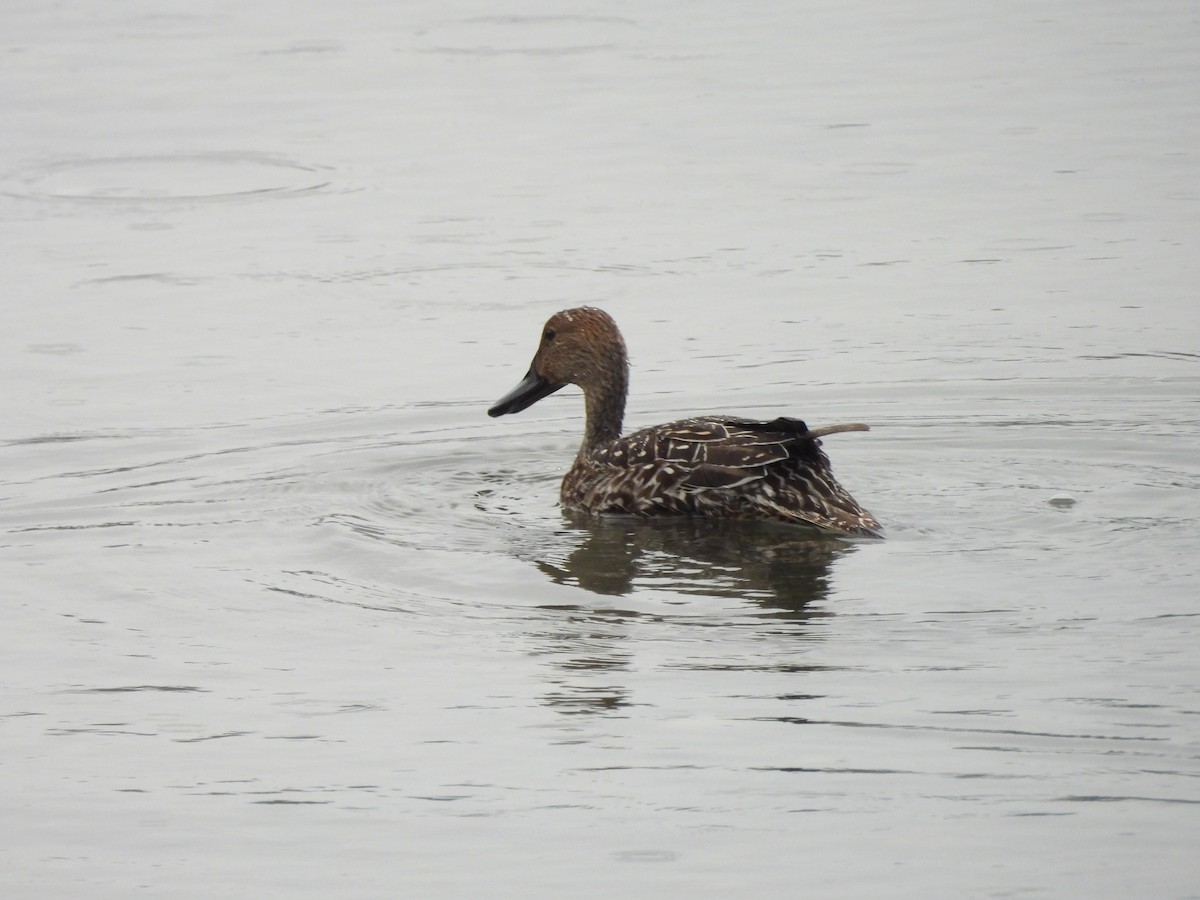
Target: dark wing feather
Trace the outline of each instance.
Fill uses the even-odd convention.
[[[788,454],[781,441],[792,437],[742,427],[742,420],[725,418],[686,420],[631,435],[629,439],[644,437],[645,455],[650,458],[671,460],[685,466],[706,464],[741,468],[768,465],[786,458]]]
[[[700,464],[691,470],[680,484],[686,489],[695,490],[699,489],[718,490],[726,490],[738,487],[763,477],[763,473],[755,467],[734,467],[718,465]]]

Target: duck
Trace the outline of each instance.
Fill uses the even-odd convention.
[[[838,536],[881,538],[882,526],[835,478],[819,438],[836,432],[869,430],[865,424],[853,423],[811,429],[800,419],[786,417],[764,420],[727,415],[701,415],[621,434],[630,380],[626,342],[611,315],[588,305],[556,312],[544,325],[532,363],[523,379],[487,410],[490,417],[519,413],[570,384],[582,388],[585,410],[584,435],[576,457],[561,483],[561,507],[593,515],[678,516],[779,521]]]

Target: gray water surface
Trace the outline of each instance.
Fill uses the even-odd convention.
[[[1200,15],[1189,1],[969,4],[492,4],[9,3],[0,14],[1,232],[0,558],[5,639],[0,661],[0,889],[6,897],[736,897],[1200,897],[1200,590],[1200,263]],[[777,525],[589,520],[559,510],[556,487],[580,440],[582,403],[572,388],[517,416],[488,420],[485,408],[521,378],[547,315],[586,302],[611,311],[632,349],[631,427],[705,411],[873,425],[825,441],[840,480],[888,527],[886,542],[816,541]]]

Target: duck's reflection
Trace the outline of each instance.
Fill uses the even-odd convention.
[[[838,558],[856,550],[856,545],[847,541],[811,535],[796,528],[756,522],[726,522],[701,519],[648,519],[598,518],[564,512],[578,543],[562,560],[540,559],[536,565],[556,583],[574,585],[604,596],[625,596],[640,588],[672,591],[683,594],[751,600],[781,613],[803,615],[810,604],[829,594],[831,565]]]
[[[556,583],[578,587],[609,598],[653,592],[660,600],[665,593],[691,609],[670,620],[690,626],[720,626],[729,622],[729,604],[706,615],[703,597],[733,599],[757,609],[758,619],[789,622],[787,630],[808,630],[805,620],[828,613],[811,607],[829,594],[833,561],[857,549],[853,543],[809,535],[792,528],[752,523],[681,519],[645,520],[603,519],[567,514],[569,527],[556,543],[534,554],[537,567]],[[661,613],[647,611],[642,603],[633,600],[628,609],[609,603],[556,606],[543,632],[533,636],[538,653],[549,662],[553,688],[542,700],[562,713],[612,714],[631,704],[624,676],[636,651],[634,622],[657,618]]]

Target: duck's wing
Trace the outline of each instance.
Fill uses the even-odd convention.
[[[635,432],[606,446],[597,462],[627,471],[629,477],[620,479],[628,489],[637,490],[642,512],[687,512],[716,516],[776,518],[850,534],[878,536],[880,524],[836,481],[819,439],[798,419],[782,418],[766,421],[724,416],[687,419]]]

